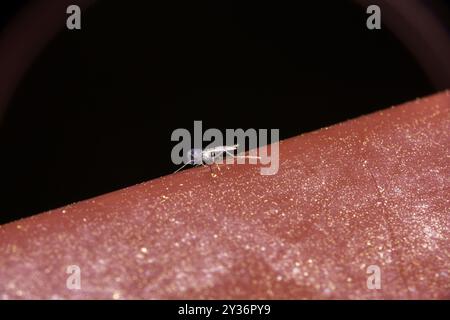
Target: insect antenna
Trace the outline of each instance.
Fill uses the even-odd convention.
[[[192,163],[192,160],[186,163],[181,167],[179,168],[175,171],[173,172],[176,173],[181,170],[186,166],[187,166],[187,165]]]

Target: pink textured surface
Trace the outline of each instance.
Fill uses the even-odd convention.
[[[359,299],[382,298],[450,298],[450,96],[449,91],[287,140],[280,143],[280,171],[274,176],[261,176],[256,165],[227,165],[213,178],[207,168],[195,168],[12,223],[0,227],[0,298],[165,298],[290,298],[342,298]],[[67,265],[78,265],[81,269],[81,290],[66,289]],[[369,290],[366,286],[368,265],[378,265],[381,269],[381,290]]]

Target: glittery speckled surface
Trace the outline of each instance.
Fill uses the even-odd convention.
[[[97,298],[118,299],[141,298],[238,298],[317,299],[340,298],[360,299],[381,298],[450,298],[450,95],[448,91],[440,94],[288,140],[280,143],[280,170],[275,176],[260,176],[258,167],[249,165],[225,165],[214,179],[207,168],[191,169],[0,227],[0,298]],[[66,289],[67,265],[78,265],[81,270],[81,290]],[[367,289],[368,265],[378,265],[381,270],[381,290]]]

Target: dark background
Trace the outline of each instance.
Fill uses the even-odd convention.
[[[0,191],[0,224],[168,174],[178,168],[171,163],[170,153],[174,143],[170,141],[171,132],[180,127],[192,129],[194,120],[203,120],[204,128],[279,128],[282,139],[333,124],[435,92],[438,88],[434,87],[416,61],[387,28],[375,31],[367,30],[365,9],[349,1],[306,1],[279,2],[209,1],[203,2],[101,1],[82,13],[82,31],[63,30],[38,59],[27,73],[10,104],[0,127],[0,162],[1,168]],[[10,5],[2,3],[0,27],[6,25],[25,1],[17,1]]]

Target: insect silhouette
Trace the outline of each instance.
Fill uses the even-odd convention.
[[[239,146],[238,144],[231,146],[220,146],[203,149],[195,148],[189,150],[185,156],[184,165],[178,169],[174,173],[179,171],[188,165],[200,166],[200,165],[209,167],[212,173],[211,165],[216,163],[217,159],[220,159],[224,154],[236,159],[240,158],[255,159],[261,159],[257,156],[240,156],[233,153]],[[218,167],[218,168],[220,172],[220,168]]]

